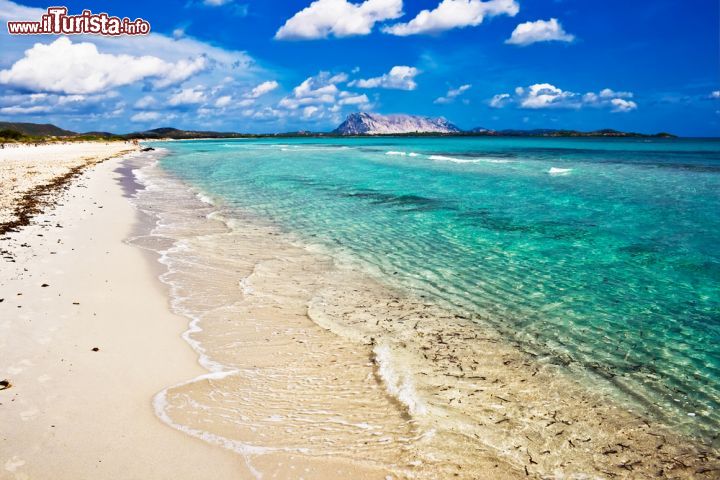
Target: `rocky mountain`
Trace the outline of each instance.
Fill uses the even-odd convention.
[[[343,123],[331,133],[345,135],[371,135],[394,134],[423,133],[460,133],[460,129],[443,118],[433,118],[402,114],[392,115],[383,115],[363,112],[350,114]]]

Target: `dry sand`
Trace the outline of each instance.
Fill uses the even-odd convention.
[[[23,197],[37,188],[48,184],[58,178],[91,165],[106,158],[134,149],[133,144],[122,142],[78,142],[65,144],[59,143],[34,145],[28,144],[7,144],[0,151],[0,208],[0,224],[17,219],[16,210],[22,203]]]
[[[11,387],[0,391],[0,478],[74,479],[103,478],[123,479],[246,478],[243,460],[229,451],[210,445],[167,427],[156,418],[151,402],[153,395],[167,386],[203,372],[189,346],[179,337],[187,322],[169,312],[166,295],[141,250],[124,243],[138,217],[135,210],[123,195],[118,157],[91,168],[57,199],[57,206],[34,218],[31,225],[0,237],[0,380],[9,380]],[[0,151],[2,214],[5,218],[22,193],[87,162],[87,157],[102,159],[129,147],[122,144],[75,144],[5,149]]]

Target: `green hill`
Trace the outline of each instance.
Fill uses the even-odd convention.
[[[40,137],[49,136],[69,136],[76,135],[76,133],[71,131],[65,130],[51,124],[20,123],[18,122],[0,122],[0,130],[12,130],[28,136],[36,136]]]

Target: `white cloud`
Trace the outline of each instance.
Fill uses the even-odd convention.
[[[517,86],[514,96],[507,93],[497,94],[490,99],[489,105],[494,108],[501,108],[512,103],[524,109],[544,109],[549,108],[572,109],[579,109],[585,107],[610,108],[612,112],[627,112],[637,109],[637,103],[628,99],[633,97],[632,92],[620,91],[614,91],[608,88],[602,90],[598,93],[590,92],[583,94],[563,90],[549,83],[539,83],[525,88]]]
[[[417,16],[407,23],[400,23],[382,28],[385,33],[402,36],[437,33],[456,28],[461,28],[480,25],[486,16],[508,15],[515,16],[519,10],[519,4],[514,0],[490,0],[486,1],[476,0],[442,0],[434,10],[423,10]]]
[[[283,119],[287,116],[287,112],[282,110],[277,109],[270,107],[265,107],[258,109],[254,109],[250,108],[242,110],[240,113],[243,117],[250,118],[254,120],[271,121],[275,121]]]
[[[105,115],[125,107],[125,101],[116,102],[115,100],[119,95],[115,92],[108,92],[103,94],[89,95],[82,95],[76,94],[70,95],[46,93],[36,93],[8,94],[0,95],[0,113],[11,115],[31,115],[50,114],[57,115],[76,114],[89,115],[94,110],[102,110]]]
[[[498,94],[493,96],[489,103],[490,106],[494,108],[501,108],[509,102],[511,95],[506,93]]]
[[[191,88],[185,88],[171,95],[168,101],[168,105],[175,106],[197,104],[203,103],[206,99],[205,91],[198,87],[193,87]]]
[[[547,21],[539,20],[532,22],[527,22],[517,25],[510,38],[504,43],[521,46],[526,46],[538,42],[556,41],[571,42],[575,39],[574,35],[567,33],[555,17]]]
[[[50,106],[30,106],[26,107],[18,106],[12,106],[10,107],[6,107],[0,108],[0,113],[3,114],[10,115],[29,114],[48,113],[52,110]]]
[[[302,114],[303,118],[308,119],[312,117],[320,112],[320,107],[314,106],[308,106],[303,109]]]
[[[229,105],[230,104],[232,100],[232,96],[229,95],[225,95],[218,98],[215,102],[215,106],[219,108],[225,107]]]
[[[417,85],[413,78],[421,72],[417,68],[406,66],[393,66],[390,72],[379,77],[375,77],[367,79],[361,79],[352,81],[347,85],[363,88],[378,88],[408,90],[415,90]]]
[[[614,91],[608,88],[604,88],[606,89],[601,90],[599,94],[600,98],[632,98],[634,94],[630,92],[618,91]]]
[[[449,89],[446,95],[436,98],[433,103],[440,104],[446,104],[451,103],[458,97],[471,88],[471,84],[466,84],[454,89]]]
[[[552,107],[571,108],[579,108],[581,104],[576,101],[577,94],[572,92],[564,91],[548,83],[530,85],[520,100],[521,107],[531,109],[548,108]]]
[[[253,88],[250,92],[245,95],[246,98],[251,98],[255,99],[278,88],[279,87],[279,83],[275,81],[266,81]]]
[[[157,103],[156,99],[152,96],[150,95],[146,95],[141,98],[135,102],[134,107],[138,109],[145,109],[153,106],[157,104]]]
[[[348,74],[342,72],[332,76],[328,81],[331,83],[343,83],[347,82],[349,78]]]
[[[162,116],[159,112],[149,111],[140,112],[132,116],[130,119],[133,122],[146,122],[158,120]]]
[[[716,90],[718,91],[713,91],[710,96],[710,98],[716,99],[720,99],[720,90]]]
[[[368,99],[367,95],[363,94],[359,95],[355,95],[349,94],[340,99],[338,102],[339,105],[361,105],[370,103],[369,99]]]
[[[634,110],[637,108],[637,104],[633,101],[625,100],[621,98],[614,98],[609,101],[613,105],[612,112],[626,112]]]
[[[118,42],[118,38],[86,35],[81,37],[83,42],[88,42],[97,46],[99,51],[105,54],[138,56],[149,55],[159,58],[169,63],[174,63],[178,61],[203,57],[207,60],[208,66],[206,73],[219,72],[218,79],[231,73],[233,77],[252,77],[260,70],[245,52],[223,49],[189,37],[179,39],[153,32],[148,35],[140,36],[125,36]],[[9,65],[16,61],[25,51],[33,47],[38,41],[38,36],[13,36],[11,41],[6,29],[0,28],[0,65]],[[22,21],[40,17],[47,12],[43,9],[26,7],[7,0],[0,0],[0,23],[7,21]]]
[[[372,105],[367,95],[339,89],[338,84],[347,81],[347,75],[343,73],[332,75],[328,72],[321,72],[317,75],[308,78],[294,88],[291,94],[283,98],[278,104],[279,111],[294,117],[315,122],[320,120],[339,121],[339,114],[343,108],[352,108],[356,110],[365,110],[370,109]],[[253,111],[253,118],[257,112]]]
[[[310,105],[328,105],[337,103],[338,97],[344,98],[348,96],[356,95],[354,93],[343,91],[338,88],[337,83],[341,83],[347,81],[347,75],[343,73],[332,75],[328,72],[320,72],[317,76],[309,77],[293,89],[292,94],[285,97],[279,102],[278,106],[286,109],[293,110]]]
[[[337,37],[343,37],[369,34],[376,23],[380,21],[397,18],[402,15],[402,0],[367,0],[359,4],[351,3],[346,0],[316,0],[306,8],[298,12],[292,17],[277,31],[275,38],[282,40],[300,40],[326,38],[331,35]]]
[[[126,85],[149,78],[154,78],[154,83],[159,87],[167,86],[184,80],[205,68],[206,62],[204,56],[191,60],[181,60],[175,63],[167,62],[155,56],[143,56],[117,55],[100,53],[93,43],[73,43],[68,37],[62,37],[47,45],[38,43],[25,52],[25,56],[13,64],[9,69],[0,71],[0,83],[29,90],[73,94],[85,94],[102,92],[114,87]]]

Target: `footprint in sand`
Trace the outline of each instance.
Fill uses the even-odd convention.
[[[13,457],[5,462],[5,467],[6,471],[13,472],[15,472],[19,467],[23,466],[26,462],[19,457],[17,456],[13,456]]]

